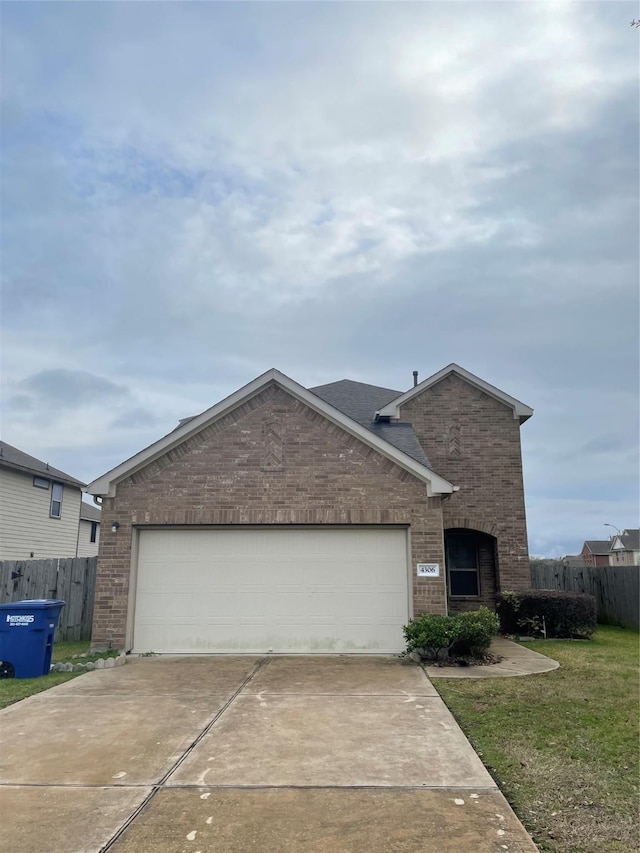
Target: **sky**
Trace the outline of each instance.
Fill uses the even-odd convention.
[[[629,24],[639,14],[636,2],[514,2],[2,3],[1,212],[2,439],[88,483],[175,427],[178,419],[204,410],[273,366],[306,387],[348,378],[402,391],[453,361],[534,408],[536,414],[521,428],[530,552],[551,557],[579,551],[584,539],[607,539],[613,528],[638,527],[639,271],[639,31]]]

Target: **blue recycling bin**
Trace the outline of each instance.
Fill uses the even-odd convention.
[[[55,631],[64,601],[53,599],[36,599],[0,604],[0,677],[30,678],[42,676],[50,671],[51,660]]]

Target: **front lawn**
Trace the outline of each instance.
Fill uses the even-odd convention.
[[[490,679],[434,679],[434,684],[543,853],[638,853],[639,694],[639,633],[601,625],[592,641],[535,641],[522,644],[559,661],[561,669],[541,675]]]
[[[38,678],[24,679],[0,679],[0,709],[18,701],[67,681],[82,674],[81,672],[52,673]],[[52,662],[63,662],[70,661],[73,656],[89,652],[90,641],[82,642],[60,642],[54,644]]]

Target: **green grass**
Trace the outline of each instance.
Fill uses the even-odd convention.
[[[9,705],[70,680],[82,674],[81,672],[73,673],[50,673],[39,678],[23,679],[0,679],[0,709]],[[59,642],[54,644],[52,662],[70,662],[74,656],[89,653],[90,641],[80,641],[78,642]],[[116,652],[89,655],[85,658],[79,658],[73,662],[82,663],[117,654]]]
[[[71,641],[67,642],[58,642],[54,643],[52,658],[52,662],[63,662],[70,661],[71,658],[77,655],[88,653],[90,648],[90,641]]]
[[[543,853],[637,853],[639,832],[638,805],[639,757],[639,633],[602,625],[592,641],[535,641],[522,644],[559,661],[560,670],[536,676],[488,679],[434,679],[434,684]]]
[[[26,698],[68,681],[83,673],[78,672],[74,673],[67,672],[65,673],[51,673],[38,678],[22,679],[0,679],[0,709]]]

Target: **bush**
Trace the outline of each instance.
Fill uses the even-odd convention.
[[[462,656],[479,657],[487,650],[498,629],[498,620],[495,614],[483,607],[479,610],[448,616],[430,615],[426,614],[418,617],[403,628],[408,652],[416,651],[424,658],[435,660],[454,655]]]
[[[500,629],[503,634],[522,634],[541,635],[551,638],[591,638],[596,630],[597,622],[596,602],[594,596],[585,593],[557,590],[525,590],[517,592],[505,591],[498,596],[497,608],[500,624]]]
[[[455,638],[455,625],[452,617],[424,614],[415,619],[403,628],[408,653],[419,649],[424,651],[425,655],[436,660],[444,650],[448,650]]]
[[[457,636],[451,649],[450,654],[479,657],[489,648],[492,638],[498,633],[499,623],[497,615],[484,606],[477,611],[464,612],[454,617],[458,624]]]

